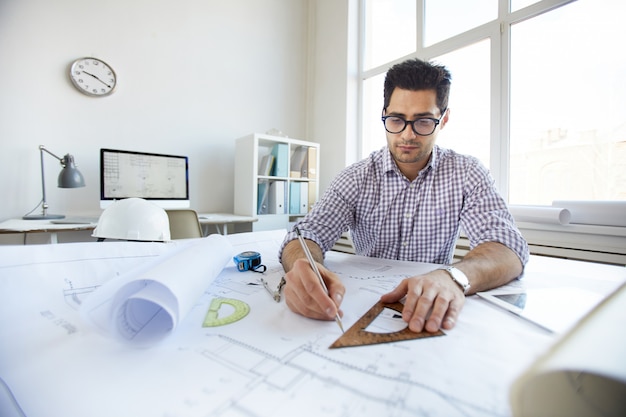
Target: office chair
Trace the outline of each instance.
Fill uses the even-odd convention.
[[[203,237],[202,229],[198,219],[196,211],[191,209],[177,209],[173,210],[166,210],[169,220],[171,239],[173,240],[177,239],[196,238]]]

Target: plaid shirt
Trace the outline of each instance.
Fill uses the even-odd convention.
[[[462,228],[469,239],[471,248],[485,242],[499,242],[513,250],[525,265],[530,254],[527,244],[516,226],[506,204],[495,188],[494,181],[489,172],[476,158],[435,146],[429,162],[414,181],[410,181],[400,172],[387,147],[372,153],[369,157],[342,170],[330,185],[320,200],[298,224],[303,237],[315,241],[324,252],[330,249],[344,231],[350,230],[357,254],[374,257],[443,264],[451,263],[456,242]],[[286,237],[280,252],[286,243],[296,238],[295,232],[289,232]]]

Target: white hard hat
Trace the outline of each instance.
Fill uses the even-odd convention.
[[[94,237],[105,239],[115,239],[139,241],[168,241],[171,239],[169,221],[166,211],[155,204],[140,198],[127,198],[114,202],[104,210],[92,235]]]

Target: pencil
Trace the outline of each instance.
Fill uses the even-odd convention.
[[[329,294],[328,290],[316,264],[309,249],[304,240],[300,232],[298,227],[295,227],[295,230],[302,248],[305,253],[308,260],[314,272],[318,278],[326,294]],[[335,320],[343,333],[345,333],[344,330],[341,319],[338,312],[335,317]]]

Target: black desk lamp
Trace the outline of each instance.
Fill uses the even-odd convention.
[[[44,169],[44,151],[58,160],[63,168],[58,177],[58,188],[76,188],[85,186],[85,182],[82,174],[77,169],[74,162],[74,157],[68,153],[62,158],[61,158],[46,149],[44,145],[39,145],[41,163],[42,199],[42,214],[38,215],[24,215],[22,219],[29,220],[61,219],[65,217],[64,215],[52,214],[48,214],[48,205],[46,199],[46,195]]]

